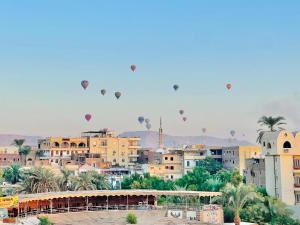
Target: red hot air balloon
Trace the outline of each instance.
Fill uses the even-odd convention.
[[[81,83],[81,85],[84,89],[85,91],[89,85],[89,81],[85,80],[84,79]]]
[[[85,118],[88,122],[92,119],[92,115],[91,114],[87,114],[86,113]]]
[[[232,84],[228,83],[226,86],[227,89],[230,90],[231,90],[232,86]]]
[[[130,67],[133,73],[134,71],[135,73],[136,67],[136,65],[132,64],[134,65],[130,65],[132,66]]]

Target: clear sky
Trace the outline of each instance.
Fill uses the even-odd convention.
[[[165,132],[178,135],[200,135],[202,127],[206,127],[209,135],[228,137],[230,129],[236,129],[238,139],[245,133],[248,140],[253,141],[256,134],[258,118],[263,115],[281,115],[287,117],[289,129],[298,129],[300,125],[300,75],[300,1],[253,0],[249,1],[217,0],[206,1],[194,0],[187,1],[179,0],[166,1],[158,0],[145,1],[137,0],[102,1],[98,0],[45,0],[7,1],[0,2],[0,133],[11,133],[35,135],[76,135],[85,130],[107,127],[119,132],[131,130],[143,130],[136,120],[139,115],[151,118],[153,130],[158,129],[159,116],[163,117]],[[178,109],[185,109],[189,121],[183,124],[178,113]],[[82,90],[80,83],[84,78],[92,83],[87,91]],[[93,120],[88,124],[83,118],[86,112],[94,115]],[[113,91],[120,91],[124,94],[118,102],[113,96]],[[103,98],[98,91],[104,87],[109,93]],[[232,83],[233,87],[231,92],[226,91],[225,83]],[[130,71],[130,64],[137,64],[136,74]],[[174,83],[181,85],[177,93],[171,89]]]

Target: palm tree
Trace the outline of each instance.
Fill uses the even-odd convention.
[[[13,144],[14,146],[18,147],[18,151],[20,156],[21,163],[22,161],[22,155],[21,150],[25,142],[25,139],[14,139]]]
[[[9,182],[13,184],[14,184],[18,183],[21,179],[21,169],[20,165],[16,164],[14,164],[4,170],[4,172],[3,176],[7,182]]]
[[[92,172],[91,174],[93,178],[93,182],[96,186],[96,189],[99,190],[107,190],[111,189],[111,185],[107,176],[108,175],[100,174],[96,173],[98,172]]]
[[[220,200],[224,207],[228,207],[230,209],[234,212],[234,221],[235,225],[240,225],[241,220],[240,217],[240,213],[241,211],[246,205],[248,202],[256,200],[261,199],[261,196],[256,192],[254,187],[249,185],[246,185],[242,183],[237,186],[232,185],[234,184],[228,183],[222,191],[222,196],[218,198],[214,199],[216,200]]]
[[[276,117],[268,116],[270,117],[264,116],[262,116],[258,121],[259,126],[268,127],[269,130],[267,131],[274,132],[278,130],[282,130],[285,129],[280,126],[282,125],[286,125],[285,118],[281,116]],[[261,129],[258,130],[259,134],[257,140],[258,143],[261,143],[261,140],[263,135],[265,131],[264,131]]]
[[[98,189],[94,183],[94,179],[93,177],[90,173],[86,172],[88,173],[82,173],[78,176],[77,177],[73,177],[71,178],[72,182],[72,184],[74,191],[94,190]]]
[[[21,147],[20,154],[21,152],[21,156],[24,156],[24,164],[26,167],[27,161],[27,157],[31,151],[32,150],[30,146],[23,146],[25,147]]]
[[[28,193],[40,193],[58,191],[59,189],[57,181],[57,179],[52,171],[43,167],[35,167],[30,170],[25,172],[22,181],[23,192]]]
[[[63,191],[68,191],[70,187],[70,183],[71,181],[70,179],[72,175],[72,172],[69,170],[65,168],[64,167],[61,171],[62,175],[63,176],[59,177],[59,182],[60,190]]]

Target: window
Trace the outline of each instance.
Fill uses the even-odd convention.
[[[169,167],[167,166],[165,166],[165,169],[169,169]]]
[[[165,160],[168,160],[168,157],[165,157]]]
[[[190,167],[190,161],[187,161],[187,167]]]
[[[283,145],[284,150],[285,149],[290,148],[292,147],[290,142],[288,141],[286,141]]]
[[[197,167],[200,166],[200,161],[198,160],[196,160],[196,165]]]
[[[271,149],[272,148],[271,143],[268,143],[267,145],[267,149]]]
[[[175,159],[172,157],[169,159],[172,161]]]
[[[175,178],[173,177],[175,176],[171,175],[171,179]]]
[[[170,169],[173,170],[174,170],[174,166],[171,166]]]

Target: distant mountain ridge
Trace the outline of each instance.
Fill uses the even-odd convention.
[[[253,144],[247,141],[234,139],[232,140],[220,138],[209,136],[174,136],[166,134],[165,133],[163,137],[164,141],[164,146],[167,147],[174,147],[184,145],[199,144],[203,144],[209,146],[225,146],[223,147],[232,146],[253,145]],[[128,131],[130,132],[125,132],[119,135],[119,136],[124,137],[136,136],[141,138],[141,145],[142,147],[153,148],[158,148],[158,139],[159,133],[154,131]]]
[[[42,138],[38,136],[28,136],[24,135],[6,134],[0,134],[0,146],[8,146],[12,145],[14,140],[17,139],[24,139],[26,140],[24,144],[25,145],[33,146],[37,146],[38,144],[38,139]]]

